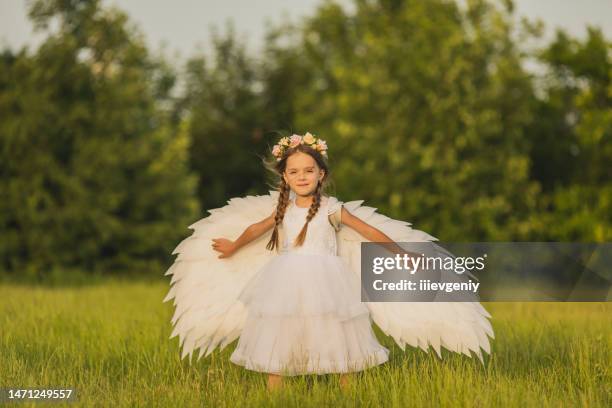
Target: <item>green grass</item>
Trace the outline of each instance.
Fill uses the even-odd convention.
[[[236,343],[191,365],[187,360],[180,360],[177,337],[170,340],[172,304],[161,302],[168,289],[168,280],[153,283],[110,281],[89,287],[47,288],[9,284],[0,285],[0,387],[71,387],[77,389],[79,405],[92,406],[348,406],[458,406],[475,407],[512,406],[568,406],[601,407],[612,406],[610,368],[611,359],[612,303],[493,303],[484,305],[492,314],[496,338],[493,342],[493,353],[484,367],[476,360],[446,352],[440,361],[434,354],[412,349],[403,351],[375,328],[381,343],[391,349],[390,362],[353,375],[352,390],[344,393],[338,386],[338,375],[289,377],[285,379],[287,387],[274,395],[266,392],[266,375],[246,370],[228,361]]]

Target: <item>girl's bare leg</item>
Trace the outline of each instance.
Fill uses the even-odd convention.
[[[273,390],[278,389],[282,386],[282,377],[279,375],[274,374],[270,374],[269,373],[267,386],[269,391]]]
[[[349,386],[350,382],[350,375],[348,374],[341,374],[340,377],[340,385],[343,390],[347,390]]]

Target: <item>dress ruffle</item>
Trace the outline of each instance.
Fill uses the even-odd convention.
[[[249,314],[236,348],[230,360],[250,370],[283,375],[342,373],[357,371],[383,363],[388,360],[388,350],[379,344],[372,329],[368,308],[360,300],[360,284],[340,258],[334,255],[308,254],[289,252],[273,258],[245,288],[238,298],[248,310]]]
[[[345,373],[359,371],[388,361],[389,351],[379,343],[373,331],[368,308],[360,300],[360,285],[344,261],[335,255],[294,253],[290,252],[274,257],[246,286],[238,298],[248,311],[248,316],[237,346],[229,360],[250,370],[289,376],[308,374]]]
[[[247,320],[238,344],[230,359],[233,363],[241,365],[250,370],[288,376],[310,374],[345,373],[359,371],[381,364],[388,361],[389,350],[379,344],[372,330],[369,315],[360,315],[348,320],[341,320],[331,315],[323,317],[251,317]]]

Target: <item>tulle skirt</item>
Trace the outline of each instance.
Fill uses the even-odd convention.
[[[368,308],[360,302],[360,289],[358,280],[340,257],[331,255],[284,253],[274,258],[251,280],[240,294],[238,299],[248,308],[248,315],[236,348],[229,360],[250,370],[283,375],[342,373],[358,371],[387,362],[389,351],[379,343],[373,331]]]

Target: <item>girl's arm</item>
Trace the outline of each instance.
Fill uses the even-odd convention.
[[[388,236],[378,229],[370,225],[359,218],[353,215],[345,208],[341,206],[341,223],[344,224],[353,229],[371,242],[386,243],[388,244],[383,246],[392,252],[400,255],[407,254],[411,256],[418,256],[418,254],[412,253],[405,250],[398,245]]]
[[[226,258],[231,256],[238,250],[250,242],[256,239],[269,230],[275,225],[275,217],[276,209],[271,215],[259,222],[249,225],[236,241],[232,241],[224,238],[217,238],[212,240],[213,244],[212,245],[213,249],[222,253],[217,258]]]

